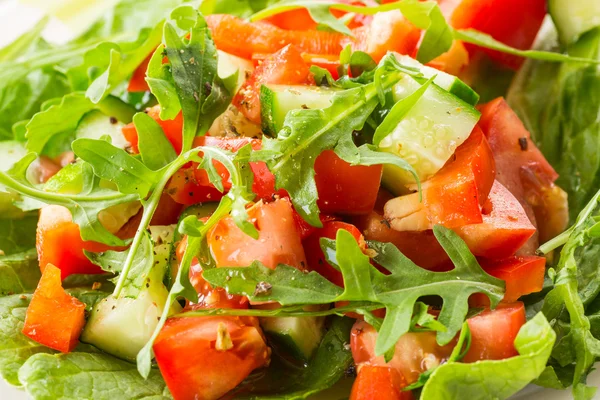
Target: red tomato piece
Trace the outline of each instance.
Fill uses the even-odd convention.
[[[501,259],[509,257],[516,253],[534,234],[536,230],[527,217],[521,205],[511,193],[496,180],[490,194],[489,203],[483,209],[483,222],[459,227],[454,230],[464,239],[474,255],[495,259]]]
[[[208,316],[198,317],[172,318],[168,320],[158,336],[153,347],[158,365],[168,387],[175,400],[215,400],[220,398],[239,384],[255,369],[268,365],[270,357],[270,350],[266,344],[256,318],[250,317],[234,317]]]
[[[336,269],[327,262],[320,245],[320,239],[323,238],[335,239],[337,234],[338,230],[343,229],[351,233],[363,250],[366,248],[366,243],[360,231],[353,225],[339,221],[333,221],[324,223],[323,228],[317,230],[303,241],[304,248],[308,264],[309,269],[317,272],[338,286],[345,286],[341,272]]]
[[[405,19],[399,10],[392,10],[394,11],[382,12],[375,14],[371,23],[367,26],[360,27],[353,30],[354,38],[346,37],[342,40],[342,46],[350,44],[354,51],[360,50],[369,54],[378,63],[388,51],[394,51],[401,54],[410,55],[414,53],[421,36],[421,30]]]
[[[148,67],[152,54],[150,54],[134,72],[129,82],[128,89],[127,87],[128,92],[144,92],[150,90],[148,85],[145,79]]]
[[[503,302],[510,303],[517,301],[522,296],[533,293],[539,292],[543,289],[546,261],[545,257],[531,256],[517,256],[503,260],[493,261],[495,260],[479,259],[480,264],[487,273],[506,282],[506,289]],[[483,305],[489,305],[489,300],[486,296],[478,294],[472,304]]]
[[[37,342],[52,349],[67,353],[71,351],[77,346],[79,337],[85,324],[84,312],[86,307],[84,303],[66,293],[62,287],[61,280],[61,270],[49,263],[44,269],[43,274],[34,293],[27,311],[22,333]]]
[[[234,97],[232,102],[250,121],[260,124],[261,120],[260,95],[261,86],[268,83],[296,85],[309,83],[309,66],[305,63],[301,54],[295,47],[288,45],[280,50],[276,53],[268,57],[260,64],[256,68],[252,74],[242,86]]]
[[[518,0],[442,0],[440,5],[443,11],[450,20],[451,25],[457,29],[474,29],[490,35],[495,39],[510,46],[523,50],[530,49],[540,28],[546,13],[546,0],[530,0],[526,1]],[[467,44],[467,47],[471,53],[482,50],[493,59],[513,69],[518,69],[523,62],[522,58],[491,50],[483,49]]]
[[[401,388],[406,386],[403,378],[392,368],[380,366],[363,365],[358,368],[358,375],[353,385],[350,400],[412,400],[413,398],[411,391],[402,391]]]
[[[262,21],[251,23],[231,15],[223,14],[206,15],[206,20],[218,49],[243,58],[251,59],[253,53],[273,54],[289,44],[299,47],[300,51],[315,54],[338,54],[342,49],[340,43],[344,35],[337,33],[322,31],[303,31],[285,30],[266,22]]]
[[[526,321],[525,309],[523,303],[518,302],[510,304],[500,304],[493,310],[486,310],[472,318],[468,319],[472,339],[470,348],[463,360],[465,362],[473,362],[481,360],[499,360],[518,355],[514,345],[514,342],[519,331]]]
[[[359,366],[368,365],[393,368],[404,380],[406,386],[416,381],[421,373],[444,362],[452,352],[453,344],[441,347],[436,343],[436,332],[410,332],[403,335],[396,344],[394,356],[390,362],[386,364],[384,356],[375,356],[375,344],[379,333],[370,325],[363,321],[356,321],[351,333],[351,349],[355,363]]]
[[[329,71],[333,79],[338,79],[339,77],[338,69],[340,65],[339,59],[339,55],[322,55],[316,54],[302,53],[302,57],[306,64],[310,66],[314,65],[320,67]]]
[[[495,162],[489,145],[480,128],[476,127],[466,141],[457,148],[453,157],[433,177],[422,184],[422,193],[423,201],[420,202],[418,193],[398,197],[387,202],[384,208],[384,215],[389,218],[391,227],[400,231],[432,229],[433,225],[438,224],[451,228],[472,224],[481,223],[483,219],[480,207],[484,204],[493,185],[495,174]]]
[[[489,142],[496,161],[498,172],[498,181],[504,185],[519,201],[527,213],[528,217],[540,229],[540,239],[545,242],[564,230],[568,222],[568,218],[566,206],[566,196],[554,183],[559,176],[539,150],[531,139],[530,135],[517,115],[509,106],[503,98],[498,98],[480,107],[482,114],[480,124]],[[537,240],[532,247],[537,247]]]
[[[363,232],[365,239],[394,244],[401,252],[419,266],[428,270],[437,271],[443,271],[453,269],[452,265],[448,257],[433,234],[432,230],[418,231],[397,231],[391,228],[388,221],[379,213],[373,211],[370,214],[353,218],[352,222]]]
[[[321,153],[315,161],[315,179],[319,198],[318,205],[322,212],[329,213],[352,215],[368,214],[374,207],[379,189],[382,172],[382,165],[364,166],[352,166],[337,156],[334,151],[328,150]]]
[[[36,246],[38,253],[40,269],[43,273],[48,264],[52,264],[61,270],[61,275],[63,279],[72,274],[98,274],[103,273],[100,267],[93,264],[84,254],[84,250],[95,252],[107,251],[109,247],[95,242],[85,241],[81,238],[79,226],[73,220],[69,210],[61,206],[52,205],[41,208],[36,234]]]
[[[318,230],[320,228],[314,227],[307,222],[294,210],[294,220],[302,241],[308,237]],[[321,213],[319,216],[321,223],[324,224],[328,222],[337,220],[337,217]]]
[[[259,238],[255,240],[240,230],[235,224],[231,216],[223,219],[208,233],[208,245],[218,267],[242,267],[251,265],[256,259],[272,270],[279,264],[285,264],[304,270],[306,266],[306,260],[299,233],[294,220],[292,205],[288,199],[282,198],[269,203],[258,203],[248,210],[249,217],[259,232]]]
[[[157,105],[146,110],[147,114],[155,120],[161,127],[170,143],[178,154],[181,153],[183,137],[183,118],[181,112],[172,120],[164,120],[160,119],[160,105]],[[122,128],[123,134],[131,146],[132,151],[135,153],[139,153],[138,144],[138,135],[134,123],[129,123]]]
[[[235,309],[248,309],[248,300],[245,296],[233,295],[229,294],[224,288],[214,288],[203,278],[202,274],[203,270],[199,263],[195,263],[191,265],[190,272],[190,281],[198,293],[199,295],[198,301],[192,305],[192,309],[210,309],[214,308]]]

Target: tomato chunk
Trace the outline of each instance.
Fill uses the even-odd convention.
[[[209,316],[199,317],[172,318],[168,320],[158,336],[153,348],[160,371],[175,400],[215,400],[220,398],[239,384],[255,369],[268,365],[270,357],[270,350],[266,344],[256,318],[250,317],[234,317]]]
[[[498,173],[497,179],[516,197],[523,207],[531,221],[539,227],[540,241],[545,241],[550,239],[563,231],[568,223],[568,211],[566,194],[554,184],[558,175],[539,150],[531,139],[530,135],[517,115],[509,106],[503,98],[498,98],[480,107],[482,114],[480,124],[489,142],[496,161]],[[532,247],[537,248],[537,239]]]
[[[270,203],[258,203],[248,210],[249,217],[259,231],[259,238],[255,240],[240,230],[235,224],[231,216],[223,219],[208,233],[208,244],[218,267],[242,267],[251,265],[256,259],[272,270],[279,264],[284,264],[296,267],[302,270],[306,268],[306,257],[300,240],[300,236],[294,220],[292,205],[288,199],[282,198]]]
[[[320,244],[320,239],[323,238],[335,239],[337,234],[338,230],[343,229],[351,233],[364,250],[366,243],[360,231],[353,225],[339,221],[324,222],[323,228],[317,230],[307,238],[303,242],[309,269],[317,272],[332,282],[339,286],[344,286],[343,278],[341,272],[336,269],[328,263],[322,250]]]
[[[493,310],[486,310],[468,320],[472,340],[470,348],[463,360],[465,362],[473,362],[481,360],[498,360],[507,358],[518,355],[514,345],[514,342],[519,331],[526,321],[525,309],[523,303],[518,302],[510,304],[501,304]]]
[[[50,348],[66,353],[70,352],[77,346],[79,337],[85,324],[84,312],[86,307],[84,303],[66,293],[62,287],[61,280],[61,270],[49,263],[44,269],[42,277],[28,307],[22,332],[31,339]]]
[[[107,251],[109,247],[95,242],[85,241],[81,238],[79,226],[73,220],[69,210],[61,206],[51,205],[41,209],[36,234],[36,246],[38,253],[40,269],[43,273],[47,265],[51,264],[59,268],[63,279],[72,274],[98,274],[103,273],[100,267],[93,264],[84,254],[84,250],[95,252]]]
[[[451,25],[457,29],[475,29],[488,34],[500,42],[519,49],[525,50],[530,49],[540,28],[546,13],[546,0],[529,0],[525,2],[518,0],[442,0],[440,5],[443,11],[450,20]],[[522,58],[491,50],[478,48],[472,45],[466,45],[470,52],[483,51],[493,59],[509,67],[516,69],[524,62]]]
[[[382,165],[366,166],[352,166],[337,156],[334,151],[328,150],[321,153],[315,161],[315,178],[319,199],[318,204],[321,212],[351,215],[366,214],[373,210],[377,198],[382,172]]]
[[[150,54],[134,72],[130,80],[127,88],[128,92],[144,92],[150,90],[148,85],[145,79],[148,67],[152,54]]]
[[[146,110],[147,114],[155,120],[160,125],[169,141],[172,145],[175,151],[179,154],[182,150],[183,132],[182,134],[183,126],[183,118],[181,112],[172,120],[164,120],[160,119],[160,105],[157,105]],[[135,153],[139,153],[138,144],[138,134],[133,122],[124,126],[122,129],[123,134],[131,146],[131,150]]]
[[[387,202],[384,208],[384,215],[389,221],[392,228],[401,231],[417,231],[431,229],[436,224],[440,224],[450,228],[471,224],[481,223],[483,219],[481,207],[485,202],[492,187],[495,175],[495,164],[491,149],[481,130],[476,126],[470,136],[456,149],[454,157],[450,159],[438,173],[422,184],[422,192],[423,202],[420,201],[418,193],[398,197]]]
[[[511,193],[496,180],[489,197],[489,203],[483,207],[483,222],[459,227],[455,229],[475,255],[495,259],[501,259],[509,257],[516,253],[534,234],[536,230],[527,217],[521,205]]]
[[[363,365],[359,368],[357,378],[353,385],[350,400],[370,400],[374,399],[383,400],[412,400],[413,398],[411,391],[402,391],[401,388],[406,386],[402,377],[398,374],[392,368],[380,366]]]
[[[421,30],[405,19],[399,10],[383,12],[375,14],[371,23],[367,26],[360,27],[353,30],[354,38],[349,37],[345,37],[341,44],[345,45],[350,44],[354,51],[362,51],[368,53],[377,63],[385,56],[388,51],[394,51],[401,54],[410,55],[414,53],[421,36]]]
[[[481,259],[480,264],[487,273],[506,282],[506,289],[503,301],[509,303],[514,302],[522,296],[533,293],[539,292],[543,289],[546,261],[545,257],[529,256],[516,256],[508,259],[495,261],[491,260]],[[481,304],[489,304],[487,297],[483,296],[478,303]]]
[[[340,43],[344,35],[337,33],[322,31],[305,31],[285,30],[266,22],[261,21],[253,23],[247,22],[234,16],[226,14],[215,14],[206,16],[206,20],[218,49],[243,58],[251,59],[253,53],[273,54],[289,44],[294,45],[304,52],[315,54],[338,54],[342,49]]]
[[[309,83],[310,71],[301,54],[295,47],[288,45],[280,50],[276,53],[268,57],[260,64],[256,68],[252,74],[242,86],[234,97],[232,102],[250,121],[260,124],[261,120],[260,91],[262,85],[267,83],[296,85]]]

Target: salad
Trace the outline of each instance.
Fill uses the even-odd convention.
[[[82,35],[61,46],[42,39],[46,19],[0,51],[0,375],[35,399],[266,399],[347,398],[354,400],[506,399],[531,384],[570,392],[576,400],[592,399],[597,391],[586,380],[600,354],[600,65],[600,3],[584,0],[442,0],[436,1],[313,0],[119,0]]]

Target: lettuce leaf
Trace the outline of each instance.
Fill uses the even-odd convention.
[[[0,257],[0,296],[24,293],[32,291],[36,288],[41,275],[38,263],[37,251],[32,249],[27,252]]]
[[[519,353],[517,356],[502,360],[491,360],[481,361],[470,364],[453,362],[442,365],[435,370],[425,385],[422,394],[422,399],[450,400],[467,398],[471,400],[500,399],[505,399],[516,393],[543,373],[552,350],[556,336],[544,315],[540,313],[522,327],[515,341],[515,346]]]

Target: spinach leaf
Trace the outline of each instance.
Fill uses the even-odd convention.
[[[0,249],[3,255],[10,255],[16,253],[20,253],[29,250],[35,246],[35,235],[38,219],[37,215],[26,215],[25,217],[12,219],[0,219]]]
[[[24,293],[31,292],[36,288],[41,275],[39,267],[37,253],[35,249],[22,253],[0,257],[0,296]]]
[[[233,392],[236,398],[257,400],[278,399],[292,400],[305,399],[332,386],[343,377],[352,363],[352,356],[348,346],[350,339],[350,331],[354,321],[348,318],[334,317],[328,330],[308,365],[302,368],[290,367],[276,358],[267,371],[258,376],[251,376]]]
[[[515,340],[515,346],[520,355],[502,360],[488,360],[470,364],[450,362],[436,368],[425,385],[421,395],[425,399],[436,399],[445,400],[470,398],[482,400],[492,398],[505,399],[516,393],[542,374],[550,356],[556,335],[548,322],[541,313],[522,326]]]
[[[378,355],[386,353],[402,335],[410,330],[415,304],[420,297],[431,295],[440,296],[444,301],[438,321],[447,328],[437,332],[439,344],[448,344],[460,329],[467,314],[469,296],[474,293],[485,293],[490,299],[493,306],[503,297],[503,282],[486,274],[480,267],[464,242],[454,232],[436,225],[434,231],[439,241],[454,263],[455,269],[448,272],[432,272],[419,268],[407,258],[392,244],[370,242],[369,246],[378,254],[373,259],[392,274],[386,276],[371,265],[369,257],[363,254],[355,239],[347,231],[339,230],[335,242],[322,239],[322,245],[330,263],[338,266],[343,276],[345,289],[340,288],[314,272],[306,274],[292,267],[281,265],[274,270],[269,269],[257,262],[246,268],[218,268],[204,271],[203,276],[212,285],[225,288],[229,293],[245,295],[254,301],[276,301],[284,305],[327,304],[339,301],[374,303],[385,307],[387,312],[379,333],[375,349]],[[272,287],[268,293],[256,293],[256,286],[267,282]]]
[[[35,399],[61,398],[65,399],[92,398],[100,400],[129,399],[172,399],[170,394],[159,372],[155,369],[146,380],[139,376],[134,365],[106,354],[97,352],[86,352],[77,351],[67,354],[36,354],[30,357],[21,368],[18,376],[26,391]]]

